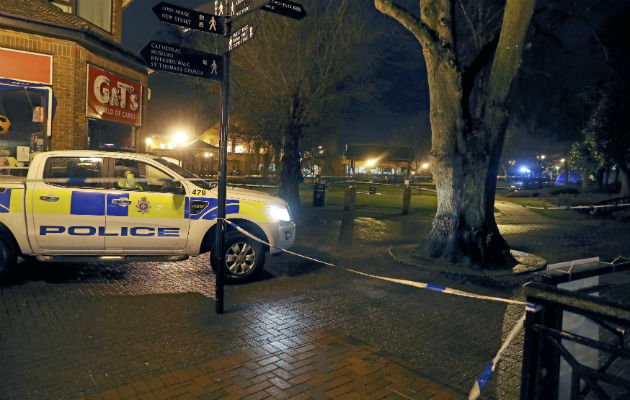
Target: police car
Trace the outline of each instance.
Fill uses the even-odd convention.
[[[169,160],[152,155],[79,150],[38,153],[32,160],[26,179],[0,177],[0,276],[16,263],[17,256],[35,256],[39,261],[179,260],[213,250],[217,217],[217,191],[215,185],[201,179]],[[276,197],[257,191],[227,187],[226,219],[269,245],[261,243],[231,227],[226,231],[224,251],[225,273],[227,281],[239,282],[252,278],[262,269],[267,252],[276,253],[293,245],[295,238],[295,225],[291,220],[286,202]]]

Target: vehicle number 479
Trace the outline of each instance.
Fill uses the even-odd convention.
[[[192,192],[193,195],[197,195],[204,196],[206,195],[206,190],[197,189],[193,189]]]

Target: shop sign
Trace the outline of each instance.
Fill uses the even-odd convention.
[[[103,119],[137,126],[141,125],[142,95],[142,84],[128,80],[88,64],[87,99],[87,118]]]
[[[52,84],[53,56],[49,55],[10,49],[0,47],[0,77],[10,79],[28,82],[39,83],[50,85]]]

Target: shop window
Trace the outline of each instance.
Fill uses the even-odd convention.
[[[76,15],[101,28],[111,33],[112,9],[112,0],[49,0],[55,5],[65,12]]]
[[[104,149],[111,150],[131,150],[135,148],[134,135],[134,127],[126,124],[119,123],[102,120],[88,120],[88,148],[94,150]]]
[[[46,97],[43,92],[21,87],[0,84],[0,166],[19,168],[27,166],[33,154],[44,150],[44,145],[46,126],[46,118],[45,114],[46,104]]]

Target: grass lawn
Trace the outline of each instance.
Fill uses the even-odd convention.
[[[370,184],[358,183],[357,188],[356,207],[374,207],[396,209],[402,210],[404,186],[386,185],[372,185],[376,187],[376,194],[369,194],[369,190]],[[411,199],[410,212],[416,214],[420,213],[430,215],[434,215],[437,207],[437,198],[434,192],[426,190],[422,191],[416,187],[413,187]],[[341,183],[327,184],[325,196],[325,205],[343,206],[345,184]],[[309,183],[302,183],[300,186],[300,198],[303,205],[307,206],[312,205],[313,199],[313,186]],[[274,195],[278,195],[278,188],[251,188],[266,192]]]
[[[389,209],[402,209],[404,187],[400,185],[357,183],[357,191],[356,206],[360,208],[367,207],[373,207]],[[611,198],[615,195],[585,193],[587,194],[562,194],[553,196],[546,194],[539,197],[517,197],[498,195],[496,201],[508,201],[520,205],[535,207],[549,207],[564,206],[587,205],[605,198]],[[418,186],[412,186],[410,213],[434,216],[437,206],[437,199],[434,186],[426,185],[427,190],[423,190]],[[598,217],[573,210],[555,210],[531,209],[535,212],[550,218],[560,219],[579,220]],[[343,206],[345,183],[328,183],[325,195],[325,205]],[[300,185],[300,196],[303,206],[312,206],[313,198],[313,185],[307,182]],[[252,188],[275,195],[278,195],[278,188]],[[369,187],[373,185],[376,189],[376,194],[369,194]]]

